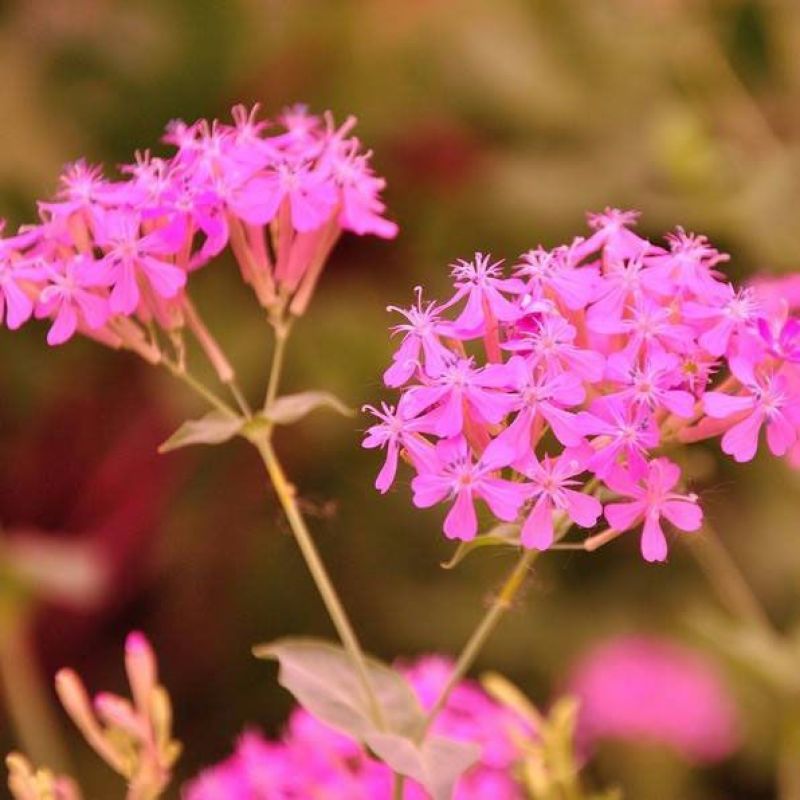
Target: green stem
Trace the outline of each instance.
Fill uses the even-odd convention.
[[[205,399],[209,404],[222,413],[230,417],[237,417],[238,415],[231,406],[226,403],[194,376],[179,365],[165,358],[161,362],[171,373],[175,377],[184,383],[195,392]]]
[[[265,411],[272,404],[277,397],[285,356],[286,345],[291,329],[291,321],[278,321],[273,324],[275,335],[275,345],[264,404]]]
[[[691,549],[700,566],[723,604],[734,617],[745,621],[772,641],[781,638],[759,600],[748,583],[737,564],[712,528],[706,524]]]
[[[778,797],[782,800],[800,800],[800,710],[795,699],[792,709],[788,712],[782,731],[778,758],[777,779]]]
[[[237,381],[234,379],[227,383],[229,389],[242,414],[249,420],[252,416],[252,409]]]
[[[445,686],[427,716],[420,738],[424,738],[433,722],[446,703],[454,688],[464,677],[475,661],[478,655],[505,613],[512,607],[514,599],[522,586],[531,565],[540,552],[536,550],[524,550],[485,614],[463,648]]]
[[[34,763],[44,765],[59,772],[68,771],[69,761],[59,733],[59,728],[37,658],[31,646],[31,632],[25,609],[12,600],[3,599],[0,611],[0,678],[8,716],[14,728],[20,747]]]
[[[795,660],[794,650],[774,625],[737,564],[716,533],[710,526],[706,525],[696,544],[691,549],[719,598],[733,617],[741,620],[763,636],[765,642],[774,645],[775,655],[786,654],[790,664]],[[783,718],[777,767],[777,787],[779,800],[800,800],[800,710],[796,688],[783,691],[783,700],[787,709]]]
[[[305,561],[343,645],[355,667],[373,719],[381,728],[385,727],[382,711],[370,679],[365,655],[323,563],[296,502],[294,488],[288,481],[268,436],[253,437],[253,443],[261,455],[266,469]]]

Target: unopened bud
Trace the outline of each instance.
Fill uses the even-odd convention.
[[[138,715],[129,701],[110,693],[99,693],[94,700],[94,706],[98,715],[106,725],[120,729],[138,741],[146,737],[147,733],[147,727],[142,717]]]
[[[142,633],[136,631],[130,633],[127,638],[125,648],[125,666],[134,702],[139,713],[143,716],[147,716],[150,704],[150,697],[157,683],[157,664],[154,652],[147,639]]]

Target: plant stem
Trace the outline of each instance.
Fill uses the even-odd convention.
[[[739,567],[714,530],[706,524],[697,543],[691,549],[718,596],[732,616],[743,621],[761,634],[765,641],[774,645],[776,653],[786,653],[790,664],[796,659],[794,649],[772,622]],[[782,692],[787,709],[782,723],[781,740],[777,766],[777,787],[779,800],[800,800],[800,722],[800,700],[795,689]]]
[[[175,377],[184,383],[195,392],[205,399],[211,406],[227,416],[232,417],[238,416],[235,411],[212,391],[190,373],[180,366],[165,358],[161,362],[171,373]]]
[[[8,716],[13,726],[21,748],[34,763],[46,766],[57,771],[69,771],[69,761],[61,740],[58,722],[54,714],[37,658],[31,647],[30,637],[31,633],[26,612],[18,603],[11,600],[3,600],[0,612],[0,678]]]
[[[713,529],[706,523],[691,550],[721,601],[732,615],[747,622],[773,641],[781,637],[738,566]]]
[[[782,800],[800,800],[800,710],[795,698],[792,708],[787,714],[781,734],[778,757],[777,776],[778,797]]]
[[[273,403],[277,396],[284,362],[286,345],[291,328],[291,322],[287,320],[274,322],[273,326],[275,333],[275,345],[264,404],[264,411]]]
[[[365,655],[327,572],[296,502],[294,488],[287,479],[268,436],[253,437],[253,443],[260,453],[269,476],[309,570],[322,598],[329,615],[356,670],[373,718],[380,728],[385,728],[381,707],[371,684]]]
[[[473,664],[484,645],[494,631],[503,615],[512,607],[515,598],[522,585],[532,563],[539,554],[538,550],[524,550],[483,617],[463,648],[445,686],[427,715],[424,727],[420,734],[420,739],[423,739],[438,714],[442,710],[454,688],[461,681]]]
[[[252,409],[237,381],[233,378],[227,385],[242,414],[249,419],[252,417]]]

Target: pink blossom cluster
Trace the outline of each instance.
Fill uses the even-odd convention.
[[[500,521],[521,524],[521,545],[545,551],[553,544],[561,519],[590,530],[603,515],[613,532],[644,526],[640,549],[647,561],[662,561],[668,556],[663,520],[683,531],[697,531],[703,522],[697,496],[681,489],[681,468],[663,454],[668,446],[721,435],[722,450],[740,463],[754,458],[763,428],[769,450],[780,457],[796,451],[800,418],[800,319],[796,318],[797,278],[786,279],[787,298],[768,280],[738,289],[718,269],[728,259],[703,237],[675,230],[661,246],[633,232],[638,213],[610,209],[589,216],[590,234],[549,250],[540,246],[521,255],[509,272],[484,253],[452,265],[454,292],[445,302],[423,301],[420,288],[416,303],[407,309],[389,307],[405,319],[392,330],[401,341],[383,381],[399,393],[398,403],[366,408],[379,420],[367,430],[364,447],[386,449],[386,459],[375,484],[382,493],[393,484],[401,455],[417,473],[411,483],[414,505],[423,508],[444,502],[452,504],[443,524],[446,537],[468,541],[478,534],[477,499]]]
[[[216,800],[223,797],[233,800],[283,800],[317,797],[333,800],[389,800],[392,796],[392,774],[388,767],[370,757],[358,743],[321,722],[299,707],[293,713],[281,740],[270,741],[253,732],[243,734],[234,755],[219,765],[208,769],[185,788],[184,800]],[[454,800],[521,800],[525,795],[513,776],[513,767],[521,758],[520,741],[533,735],[529,724],[514,712],[498,704],[475,683],[465,680],[457,686],[432,728],[433,732],[480,745],[480,760],[458,781]],[[448,660],[435,656],[422,659],[402,670],[411,683],[423,707],[429,711],[448,679],[452,666]],[[424,800],[428,795],[418,784],[408,780],[405,791],[405,800]]]
[[[32,317],[52,319],[47,339],[52,346],[63,343],[78,331],[112,346],[143,350],[141,327],[130,323],[131,316],[145,325],[154,322],[169,331],[182,326],[186,314],[185,289],[190,275],[230,246],[243,276],[265,308],[288,307],[292,314],[303,314],[331,248],[343,230],[391,238],[397,233],[395,224],[385,219],[380,195],[385,183],[369,166],[370,155],[351,134],[356,119],[350,117],[337,129],[330,115],[313,116],[302,105],[288,109],[273,122],[259,121],[255,112],[236,106],[231,125],[201,120],[191,124],[173,120],[163,140],[175,149],[169,158],[143,152],[112,181],[98,168],[79,160],[65,169],[56,199],[38,203],[39,220],[0,240],[0,322],[15,330]]]
[[[606,738],[665,745],[693,763],[714,762],[729,756],[739,745],[741,731],[739,716],[729,691],[712,664],[691,649],[665,639],[630,635],[610,639],[590,650],[574,666],[568,684],[568,691],[580,701],[579,738],[586,747]]]

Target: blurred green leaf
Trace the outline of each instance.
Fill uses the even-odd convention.
[[[396,734],[374,733],[368,737],[366,744],[394,771],[417,781],[428,790],[434,800],[448,800],[452,798],[456,781],[479,757],[480,749],[477,745],[458,741],[439,736],[429,736],[419,745],[410,739]]]
[[[519,538],[520,526],[515,524],[507,523],[502,523],[484,534],[480,535],[469,541],[460,542],[451,558],[440,565],[445,569],[453,569],[467,556],[475,550],[487,547],[503,546],[516,548],[520,546]]]
[[[291,424],[298,421],[311,412],[319,408],[328,408],[344,416],[353,416],[354,412],[333,394],[326,391],[307,391],[277,398],[263,413],[263,417],[271,423],[282,425]]]
[[[166,453],[187,446],[197,444],[219,444],[229,440],[238,434],[242,429],[243,421],[240,417],[228,415],[216,410],[212,410],[199,419],[186,421],[163,443],[158,448],[159,453]]]
[[[311,638],[285,638],[272,643],[254,646],[253,653],[257,658],[278,660],[279,664],[278,680],[298,701],[302,706],[323,721],[365,743],[370,736],[380,732],[373,718],[357,672],[348,654],[340,647],[324,641]],[[424,715],[413,691],[404,677],[387,665],[373,659],[367,659],[367,667],[371,684],[376,695],[386,724],[392,733],[413,736],[423,727]]]

